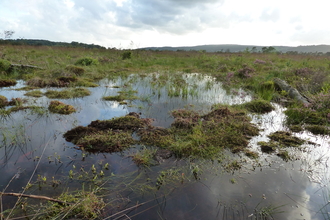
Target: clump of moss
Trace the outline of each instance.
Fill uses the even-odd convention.
[[[121,102],[125,100],[125,97],[121,95],[118,95],[114,96],[106,96],[102,97],[103,100],[108,101],[114,101]]]
[[[292,136],[292,133],[284,131],[277,131],[267,136],[271,139],[271,140],[276,141],[282,145],[286,147],[296,147],[301,145],[306,142],[305,141],[305,140],[299,138],[294,136]]]
[[[308,125],[304,128],[307,128],[305,129],[316,135],[320,134],[321,135],[329,135],[330,133],[329,127],[328,129],[326,126],[318,125]]]
[[[288,161],[292,159],[293,158],[289,155],[288,151],[284,150],[282,150],[278,152],[277,155],[278,156],[283,159],[283,160],[287,162]]]
[[[276,151],[277,147],[278,149],[278,144],[273,141],[267,142],[262,141],[257,143],[260,147],[262,151],[263,152],[267,153],[271,153],[275,151]]]
[[[248,145],[249,138],[258,134],[259,130],[255,126],[250,123],[250,118],[246,116],[245,112],[224,106],[218,106],[209,113],[198,117],[194,114],[190,114],[196,119],[189,119],[189,117],[180,119],[189,120],[195,123],[191,123],[187,126],[178,126],[177,120],[172,124],[170,129],[175,140],[169,147],[170,150],[174,152],[178,156],[195,156],[207,158],[212,158],[225,148],[230,149],[233,153],[244,151]],[[194,122],[194,120],[199,120],[198,122]],[[182,115],[181,113],[176,115]]]
[[[120,117],[109,120],[105,120],[101,121],[99,120],[93,121],[87,126],[92,127],[93,127],[100,130],[110,129],[117,130],[136,130],[145,126],[144,121],[139,118],[129,115],[121,117]]]
[[[293,126],[289,126],[289,129],[293,132],[299,132],[303,131],[303,127],[300,125],[291,125]]]
[[[73,82],[76,82],[78,80],[77,77],[73,76],[60,76],[62,77],[58,77],[57,80],[58,80],[60,85],[68,85]]]
[[[84,147],[85,150],[92,152],[118,152],[130,146],[135,142],[131,135],[131,133],[127,131],[128,132],[120,131],[107,130],[103,131],[99,131],[95,133],[88,134],[78,140],[76,144],[80,146]]]
[[[76,110],[73,106],[62,103],[64,102],[56,101],[51,101],[49,107],[47,108],[51,111],[50,112],[61,114],[70,114],[74,112],[76,112]]]
[[[146,129],[139,129],[137,133],[140,137],[140,143],[145,144],[143,145],[155,146],[165,148],[169,146],[174,142],[174,138],[171,132],[167,129],[159,127],[149,127]]]
[[[29,96],[38,98],[43,96],[43,93],[39,90],[33,90],[35,91],[31,91],[24,94],[25,96]]]
[[[0,79],[0,87],[6,87],[13,86],[17,84],[17,81],[12,79]]]
[[[63,99],[76,98],[80,97],[89,96],[91,93],[88,89],[84,88],[75,88],[71,89],[68,89],[60,91],[50,90],[48,90],[45,94],[46,97],[51,98],[59,98]]]
[[[63,136],[66,140],[66,141],[71,142],[75,144],[76,144],[79,139],[83,137],[92,133],[96,133],[98,130],[96,128],[90,127],[78,126],[66,132]]]
[[[8,99],[4,96],[0,95],[0,108],[1,108],[8,105]]]
[[[63,135],[66,140],[72,142],[88,151],[93,152],[117,152],[122,150],[137,142],[133,139],[132,134],[133,132],[146,126],[150,126],[150,120],[145,119],[141,119],[139,114],[132,112],[127,115],[122,117],[115,118],[110,120],[100,120],[92,121],[87,127],[79,126],[67,132]]]
[[[249,111],[255,113],[261,113],[261,114],[270,112],[274,110],[274,108],[269,101],[259,99],[257,100],[253,100],[241,105],[244,107]]]
[[[248,157],[252,158],[253,159],[257,159],[259,156],[257,152],[254,152],[250,150],[246,149],[247,150],[244,150],[245,155]]]
[[[85,69],[84,68],[72,65],[67,66],[65,69],[65,70],[69,71],[71,73],[75,74],[77,76],[81,76],[85,71]]]
[[[88,79],[83,78],[79,78],[74,84],[74,86],[85,87],[98,87],[99,85],[95,83]]]

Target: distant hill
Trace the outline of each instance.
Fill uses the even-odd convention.
[[[225,44],[221,44],[219,45],[205,45],[195,46],[173,47],[151,47],[141,48],[139,49],[152,50],[156,50],[165,51],[163,50],[172,51],[196,51],[217,52],[240,52],[244,51],[248,49],[251,52],[262,52],[264,48],[269,48],[269,46],[263,46],[245,45]],[[290,52],[305,53],[330,53],[330,45],[310,45],[306,46],[299,46],[295,47],[287,46],[272,46],[275,50],[276,51],[284,53]]]
[[[0,38],[0,44],[22,45],[41,46],[54,46],[71,47],[90,48],[106,49],[105,47],[98,45],[92,44],[88,44],[72,41],[71,43],[63,42],[57,42],[45,40],[35,39],[11,39],[1,40]]]

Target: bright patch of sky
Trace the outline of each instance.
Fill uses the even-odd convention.
[[[279,45],[288,46],[330,44],[330,30],[327,23],[330,19],[330,13],[328,13],[328,2],[323,0],[308,1],[304,0],[249,0],[119,0],[59,0],[55,1],[41,0],[30,0],[26,1],[14,0],[0,0],[0,19],[1,27],[0,32],[7,30],[16,31],[12,38],[40,39],[69,42],[74,41],[98,44],[108,47],[127,48],[132,48],[152,46],[189,46],[211,44],[233,44],[274,46]]]

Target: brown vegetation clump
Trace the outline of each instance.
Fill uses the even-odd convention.
[[[79,126],[70,130],[63,135],[66,140],[71,142],[81,147],[87,151],[94,152],[116,152],[121,151],[128,147],[136,142],[133,138],[132,135],[133,132],[151,125],[150,124],[151,120],[141,119],[138,113],[131,112],[127,115],[122,117],[115,118],[110,120],[100,120],[92,121],[87,127]]]
[[[13,86],[17,84],[16,80],[10,79],[0,79],[0,87],[6,87]]]
[[[266,100],[259,99],[257,100],[253,100],[242,105],[249,111],[255,113],[261,113],[261,114],[270,112],[274,110],[274,107],[272,106],[270,102],[266,101]]]
[[[301,145],[306,142],[305,141],[305,140],[299,138],[294,136],[292,136],[292,133],[284,131],[277,131],[267,136],[271,139],[271,140],[276,141],[282,145],[288,147],[296,147]]]
[[[93,121],[87,126],[92,127],[93,127],[100,130],[105,130],[109,129],[118,130],[136,130],[140,128],[143,128],[145,125],[142,120],[133,116],[129,115],[127,115],[127,116],[115,118],[110,120],[104,120],[100,121],[100,120]]]
[[[47,108],[51,111],[50,112],[61,114],[70,114],[74,112],[76,112],[76,110],[73,106],[65,104],[62,102],[58,101],[54,100],[56,101],[51,101],[49,107]]]
[[[156,146],[164,148],[170,146],[174,139],[170,131],[167,129],[159,127],[147,127],[149,128],[137,130],[139,131],[137,133],[140,137],[140,142],[143,144],[151,146]]]
[[[81,76],[85,71],[85,69],[84,68],[72,65],[70,65],[68,66],[64,69],[76,75],[77,76]]]
[[[1,108],[8,105],[8,99],[4,96],[0,95],[0,108]]]
[[[241,78],[248,78],[252,77],[252,73],[256,72],[254,71],[256,70],[250,67],[246,66],[245,67],[239,70],[238,72],[238,76]]]
[[[8,103],[7,105],[10,106],[19,106],[23,104],[23,100],[20,98],[12,98]]]

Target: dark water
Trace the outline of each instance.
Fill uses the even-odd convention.
[[[315,136],[308,133],[296,134],[302,137],[318,143],[320,145],[306,145],[304,151],[291,149],[290,154],[295,156],[296,160],[286,162],[276,156],[261,153],[256,143],[267,139],[266,135],[277,130],[287,130],[283,125],[284,117],[282,108],[275,105],[276,110],[266,115],[251,115],[255,124],[264,129],[261,135],[252,139],[250,145],[252,150],[259,152],[260,158],[256,161],[243,156],[227,154],[243,163],[242,169],[228,173],[215,161],[193,161],[171,158],[163,163],[147,168],[139,168],[132,161],[130,155],[142,146],[137,146],[124,152],[115,154],[90,154],[83,152],[72,144],[65,141],[61,135],[67,131],[79,125],[87,126],[93,120],[102,120],[125,115],[130,112],[141,112],[142,117],[153,118],[156,126],[168,127],[173,120],[169,113],[172,109],[189,108],[205,113],[210,110],[212,105],[218,103],[235,104],[248,101],[252,98],[241,90],[225,91],[220,84],[209,78],[196,74],[184,76],[185,96],[182,92],[174,96],[168,92],[171,88],[171,78],[166,85],[154,83],[158,79],[156,75],[142,78],[134,76],[125,79],[111,80],[100,80],[100,87],[90,88],[92,95],[82,98],[59,100],[74,106],[79,111],[68,116],[48,113],[38,114],[30,110],[17,112],[1,119],[0,148],[0,190],[7,192],[21,192],[30,180],[34,185],[24,193],[40,195],[56,196],[68,189],[81,189],[82,185],[89,182],[87,177],[91,177],[91,166],[95,166],[98,172],[103,171],[105,176],[96,180],[108,191],[104,199],[109,205],[105,214],[100,218],[110,219],[263,219],[260,213],[269,213],[276,219],[325,219],[328,215],[327,205],[329,198],[328,188],[329,180],[328,164],[329,156],[329,144],[327,138]],[[102,96],[116,95],[119,90],[137,90],[136,95],[142,100],[134,100],[126,105],[120,105],[116,102],[102,101]],[[0,95],[5,95],[8,99],[22,97],[25,92],[13,90],[23,86],[22,82],[14,87],[0,89]],[[51,99],[43,98],[29,98],[28,103],[47,107]],[[12,208],[18,198],[2,196],[3,209]],[[155,190],[156,180],[163,170],[167,176],[166,181]],[[198,167],[200,171],[196,179],[192,173],[193,167]],[[52,187],[53,180],[61,181],[58,186]],[[69,179],[70,172],[74,173],[75,178]],[[46,177],[46,183],[41,183],[41,177]],[[103,169],[108,162],[109,170]],[[84,176],[81,168],[88,173]],[[112,88],[118,85],[122,88]],[[153,186],[149,190],[146,186]]]

